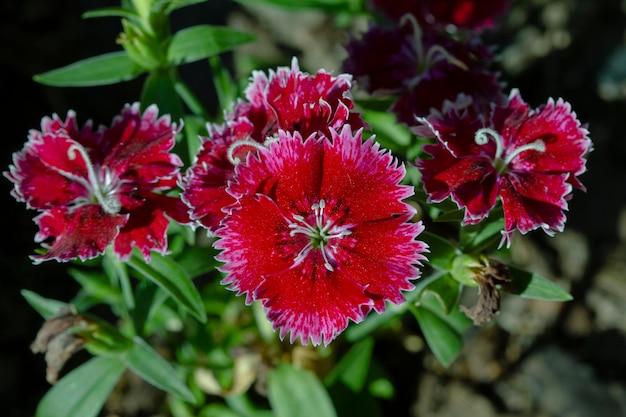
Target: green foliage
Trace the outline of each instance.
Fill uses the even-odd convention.
[[[34,76],[33,79],[39,83],[57,87],[80,87],[99,86],[117,83],[132,80],[145,71],[142,68],[136,65],[125,51],[119,51],[88,58],[63,67],[40,74]]]
[[[480,278],[494,278],[484,271],[492,257],[506,258],[507,251],[499,248],[504,221],[501,206],[493,210],[488,219],[476,225],[462,225],[463,213],[452,200],[432,204],[421,186],[420,175],[413,164],[429,139],[417,137],[390,112],[390,97],[359,99],[356,104],[372,131],[381,146],[392,151],[408,172],[403,182],[416,188],[411,202],[420,208],[419,215],[430,227],[418,237],[429,246],[428,259],[420,268],[422,274],[402,304],[389,304],[383,313],[371,313],[362,323],[352,323],[333,346],[312,348],[310,354],[327,366],[326,372],[296,366],[296,348],[278,338],[259,301],[250,306],[223,288],[212,239],[173,223],[169,230],[170,254],[152,253],[150,263],[136,250],[126,263],[109,255],[68,268],[68,273],[82,288],[69,303],[47,298],[28,290],[21,291],[24,299],[47,321],[62,311],[69,311],[90,319],[90,326],[76,330],[93,358],[69,372],[41,398],[36,417],[96,417],[120,377],[128,370],[168,394],[166,402],[173,417],[334,417],[348,415],[384,416],[381,403],[394,400],[396,390],[375,350],[379,336],[397,335],[407,319],[416,321],[430,351],[444,367],[449,367],[462,352],[464,335],[473,322],[459,309],[459,300],[467,286],[476,291]],[[235,75],[225,66],[224,54],[257,40],[255,35],[225,27],[200,25],[184,28],[171,35],[168,20],[172,12],[207,0],[124,0],[121,6],[88,11],[83,18],[120,18],[124,30],[119,39],[124,50],[88,58],[34,76],[35,82],[56,87],[100,86],[125,82],[145,75],[140,100],[143,108],[156,102],[161,114],[167,114],[183,125],[174,150],[188,167],[207,134],[206,122],[221,122],[223,111],[230,110],[242,92]],[[508,264],[509,277],[493,283],[495,289],[525,298],[559,301],[571,300],[571,295],[552,281]],[[356,16],[367,13],[364,0],[237,0],[243,4],[281,8],[292,12],[314,8],[349,22]],[[178,67],[205,59],[211,70],[206,82],[214,82],[220,113],[211,116],[180,76]],[[218,395],[202,385],[194,371],[200,368],[210,370]],[[112,325],[88,313],[96,306],[107,306],[117,321]],[[265,402],[248,394],[247,389],[256,383]],[[151,344],[154,337],[168,352],[162,356]],[[226,392],[234,386],[246,388]]]
[[[295,416],[306,417],[336,417],[336,413],[330,397],[319,379],[308,370],[298,369],[287,363],[282,363],[268,374],[268,398],[276,417],[291,417]]]
[[[172,36],[167,49],[167,59],[170,64],[175,65],[179,65],[185,63],[189,63],[215,56],[223,52],[229,51],[239,46],[256,40],[256,36],[243,32],[233,30],[228,28],[205,25],[200,25],[183,29]]]
[[[128,263],[141,277],[149,279],[156,284],[168,294],[182,308],[186,310],[203,323],[206,321],[206,314],[200,294],[185,270],[173,260],[155,253],[152,254],[152,259],[150,263],[145,263],[141,257],[136,253],[129,259]]]
[[[96,417],[125,369],[124,363],[117,357],[100,356],[91,359],[66,375],[46,393],[39,403],[36,412],[36,417]]]

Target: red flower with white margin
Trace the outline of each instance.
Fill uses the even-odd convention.
[[[442,112],[435,111],[429,116],[420,120],[425,126],[415,129],[419,136],[434,136],[438,141],[423,148],[433,158],[417,160],[417,166],[422,175],[422,181],[430,202],[440,202],[450,196],[459,207],[465,209],[463,224],[475,224],[484,219],[500,198],[503,207],[505,224],[501,246],[505,241],[509,247],[515,229],[524,234],[539,227],[550,235],[563,230],[566,219],[565,212],[574,187],[585,190],[576,177],[586,171],[586,156],[593,148],[586,129],[579,121],[568,102],[550,99],[545,105],[533,110],[522,100],[518,90],[514,89],[510,93],[508,105],[494,108],[486,119],[475,112],[471,105],[461,102],[468,97],[462,97],[455,103],[447,102]]]
[[[183,179],[182,187],[184,191],[182,198],[190,206],[191,215],[198,224],[214,232],[225,214],[222,209],[236,201],[226,191],[228,181],[234,176],[234,164],[245,159],[245,155],[277,136],[278,130],[297,131],[305,138],[314,133],[329,135],[329,128],[339,129],[348,122],[355,130],[366,125],[359,114],[350,111],[354,106],[351,94],[351,76],[347,74],[334,75],[322,69],[313,75],[300,71],[296,57],[290,67],[279,67],[276,71],[270,70],[267,75],[261,71],[254,71],[245,92],[246,100],[241,100],[236,104],[232,113],[227,114],[224,124],[208,124],[209,136],[201,138],[203,144]]]
[[[419,277],[418,267],[425,258],[426,244],[415,239],[424,230],[421,222],[410,222],[415,209],[401,200],[413,195],[413,188],[399,184],[405,174],[405,168],[370,138],[362,143],[362,129],[353,134],[350,126],[345,125],[339,134],[331,129],[331,139],[314,133],[303,141],[299,133],[279,132],[280,139],[259,150],[257,155],[249,154],[246,163],[238,165],[236,179],[229,186],[229,192],[238,199],[217,231],[216,248],[222,250],[217,259],[225,264],[219,269],[227,274],[223,281],[230,289],[246,295],[246,304],[259,299],[282,340],[289,332],[291,343],[298,338],[304,343],[327,344],[347,327],[349,320],[361,322],[372,309],[383,312],[387,302],[400,303],[405,300],[402,292],[414,289],[411,280]]]
[[[162,195],[176,186],[182,161],[170,152],[180,128],[171,123],[169,115],[158,117],[158,108],[152,104],[141,115],[139,103],[124,106],[121,115],[114,118],[110,127],[102,127],[94,131],[90,120],[79,130],[74,110],[69,111],[65,121],[56,116],[42,118],[41,131],[31,130],[24,148],[13,155],[13,164],[4,175],[15,184],[12,194],[16,199],[41,212],[34,220],[40,229],[35,238],[49,252],[31,257],[35,263],[53,259],[62,262],[78,258],[85,260],[101,255],[109,245],[113,243],[113,251],[121,261],[130,257],[133,246],[137,246],[149,262],[151,249],[163,253],[167,251],[166,233],[170,217],[181,222],[189,222],[184,204],[178,198]]]

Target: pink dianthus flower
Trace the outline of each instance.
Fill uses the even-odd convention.
[[[353,36],[346,45],[347,57],[343,63],[342,70],[353,75],[359,86],[369,93],[378,96],[390,95],[396,98],[390,109],[397,117],[398,121],[412,127],[417,126],[418,122],[415,118],[427,116],[432,108],[440,109],[445,100],[454,101],[460,93],[473,97],[472,105],[482,112],[489,109],[492,103],[505,103],[506,95],[502,92],[503,84],[499,79],[499,73],[490,69],[495,60],[492,49],[485,45],[478,36],[470,36],[463,38],[456,38],[445,32],[428,27],[423,27],[411,17],[394,26],[388,27],[374,23],[359,37]]]
[[[216,248],[222,250],[217,259],[225,263],[219,269],[227,274],[223,282],[240,295],[245,294],[247,303],[260,300],[273,327],[280,330],[281,340],[290,332],[291,343],[299,337],[303,343],[327,344],[346,328],[350,320],[360,323],[372,309],[383,312],[387,302],[400,303],[405,300],[402,292],[414,289],[411,280],[420,277],[417,267],[425,258],[426,244],[415,239],[423,230],[422,223],[409,221],[416,211],[402,200],[414,194],[412,187],[398,185],[405,173],[404,167],[370,139],[362,143],[361,129],[354,134],[347,124],[338,134],[330,128],[330,139],[315,132],[303,140],[299,132],[279,131],[280,139],[248,156],[246,162],[236,166],[236,180],[230,183],[228,190],[237,200],[217,231]]]
[[[208,124],[209,136],[201,138],[202,144],[191,167],[187,171],[182,183],[184,191],[182,198],[189,205],[192,218],[211,232],[215,231],[224,216],[223,208],[235,201],[226,191],[228,181],[233,178],[235,164],[264,143],[277,137],[279,129],[298,132],[305,138],[314,133],[328,135],[330,129],[339,129],[348,122],[355,129],[366,126],[359,114],[351,111],[354,105],[351,93],[351,76],[347,74],[334,75],[322,69],[313,75],[300,71],[297,60],[293,58],[291,67],[279,67],[276,71],[270,70],[267,74],[261,71],[254,71],[245,92],[246,100],[237,101],[232,112],[227,114],[224,124]]]
[[[452,26],[453,30],[467,30],[479,32],[494,26],[497,20],[509,7],[510,0],[380,0],[369,0],[370,9],[383,15],[388,19],[398,21],[407,14],[413,15],[420,23],[448,29]]]
[[[44,254],[31,257],[36,263],[48,260],[67,261],[78,258],[84,261],[102,254],[111,243],[114,252],[121,261],[130,257],[133,246],[138,247],[146,259],[150,261],[150,251],[167,252],[166,232],[171,218],[181,222],[189,222],[185,206],[177,197],[164,195],[176,186],[182,161],[171,151],[180,128],[171,122],[169,116],[158,117],[158,109],[154,104],[141,113],[139,103],[124,106],[120,115],[114,118],[110,127],[102,126],[94,131],[90,120],[79,129],[75,112],[69,111],[64,121],[56,115],[43,118],[40,131],[31,130],[25,148],[13,154],[13,164],[4,175],[15,184],[12,194],[16,199],[41,212],[34,220],[39,229],[34,239],[49,251]]]
[[[587,129],[580,123],[570,105],[562,99],[550,100],[544,105],[532,110],[522,99],[517,89],[510,92],[508,104],[495,107],[486,115],[477,114],[462,96],[455,103],[447,102],[442,111],[434,111],[427,117],[420,120],[424,125],[415,129],[417,135],[435,137],[436,143],[425,145],[424,150],[431,158],[418,160],[416,164],[422,175],[421,179],[430,202],[440,202],[449,197],[461,208],[465,210],[463,224],[475,224],[483,220],[500,199],[503,208],[505,224],[501,244],[510,245],[513,232],[518,229],[522,234],[540,228],[550,235],[563,230],[566,219],[565,213],[573,188],[585,189],[576,176],[586,171],[586,156],[592,149]]]

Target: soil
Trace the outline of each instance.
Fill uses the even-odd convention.
[[[387,416],[492,416],[611,417],[626,416],[626,193],[626,142],[622,123],[626,114],[626,6],[618,0],[517,0],[499,32],[488,34],[488,41],[496,45],[502,56],[502,74],[508,85],[519,89],[525,100],[535,107],[551,97],[566,99],[589,128],[595,146],[582,179],[588,191],[576,193],[570,203],[566,231],[552,238],[535,233],[515,243],[514,260],[570,289],[575,299],[567,303],[549,303],[504,296],[501,313],[494,322],[470,330],[462,356],[448,369],[442,369],[418,338],[406,338],[403,350],[396,343],[378,343],[376,354],[385,360],[397,390],[394,400],[385,405]],[[117,18],[81,20],[81,13],[94,8],[119,4],[111,1],[27,0],[0,2],[2,96],[5,100],[2,159],[5,168],[11,163],[11,154],[22,147],[29,129],[39,127],[41,117],[73,108],[101,123],[108,123],[124,104],[139,98],[140,80],[112,86],[74,89],[45,87],[32,81],[32,75],[97,54],[119,50],[114,41],[121,28]],[[23,299],[19,290],[28,289],[52,298],[67,299],[77,291],[77,284],[64,273],[67,266],[48,262],[34,267],[28,258],[35,248],[33,214],[10,197],[11,183],[0,180],[6,234],[0,252],[2,275],[0,282],[0,402],[8,417],[32,417],[38,401],[48,388],[43,357],[31,353],[29,347],[42,321]],[[305,70],[336,69],[343,55],[338,43],[344,38],[327,17],[316,13],[285,14],[279,11],[245,10],[231,1],[211,0],[175,14],[175,25],[185,26],[198,23],[225,24],[260,33],[263,43],[254,50],[241,49],[240,54],[262,53],[278,61],[283,57],[296,54]],[[158,415],[152,406],[160,398],[158,393],[129,377],[103,414],[131,417]],[[209,107],[215,108],[202,64],[185,67],[184,75]]]

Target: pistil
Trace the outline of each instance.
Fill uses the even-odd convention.
[[[501,135],[491,128],[481,128],[476,131],[474,139],[475,143],[482,146],[487,144],[490,140],[494,141],[496,148],[495,155],[491,158],[491,162],[495,169],[500,173],[505,172],[512,160],[523,152],[532,151],[545,152],[546,149],[544,141],[538,139],[533,142],[511,149],[504,149],[504,141]]]
[[[413,14],[408,13],[403,15],[400,21],[403,26],[407,21],[413,29],[413,36],[417,59],[419,67],[417,71],[421,74],[430,69],[434,65],[437,53],[444,58],[447,62],[464,70],[469,70],[468,66],[463,62],[458,59],[440,45],[437,44],[432,46],[425,52],[424,47],[423,32],[420,25]]]
[[[68,172],[59,171],[60,174],[71,180],[79,183],[85,187],[91,195],[107,214],[117,214],[121,208],[121,204],[118,198],[115,197],[113,184],[114,179],[109,170],[104,169],[104,178],[101,182],[88,155],[84,148],[78,144],[74,144],[68,148],[68,158],[73,161],[79,153],[85,162],[87,170],[87,179],[72,174]]]

